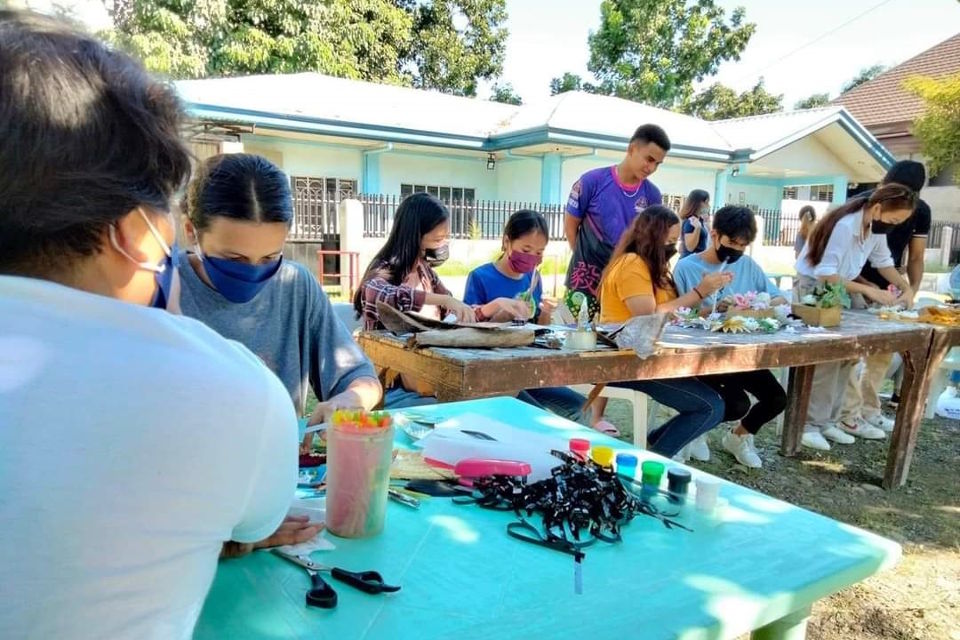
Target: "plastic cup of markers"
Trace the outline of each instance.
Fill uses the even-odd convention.
[[[634,454],[621,453],[616,455],[616,470],[617,474],[626,477],[630,479],[634,479],[636,474],[638,460]]]

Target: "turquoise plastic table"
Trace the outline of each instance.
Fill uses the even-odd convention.
[[[426,499],[419,512],[391,502],[384,534],[369,540],[335,540],[336,551],[314,553],[315,559],[349,569],[375,569],[403,590],[393,595],[370,596],[331,581],[340,598],[336,610],[308,609],[303,600],[310,580],[304,571],[266,551],[221,563],[196,630],[195,638],[332,639],[448,639],[554,638],[721,639],[753,631],[752,638],[802,638],[812,603],[896,563],[901,548],[892,541],[724,481],[720,494],[730,502],[721,517],[707,520],[695,512],[680,519],[695,531],[668,530],[657,520],[639,515],[625,529],[622,544],[598,543],[587,549],[583,565],[583,593],[574,594],[574,562],[570,556],[508,538],[505,527],[515,519],[511,512],[494,512],[440,498]],[[509,424],[556,435],[561,443],[574,435],[634,452],[643,459],[655,457],[510,398],[490,398],[421,409],[447,417],[462,413],[482,413]]]

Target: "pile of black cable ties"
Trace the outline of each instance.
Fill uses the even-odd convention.
[[[601,467],[591,460],[584,461],[568,452],[553,450],[551,454],[564,462],[551,470],[552,477],[527,485],[525,477],[498,475],[487,476],[474,480],[473,495],[468,498],[454,498],[455,503],[476,504],[484,508],[515,512],[520,521],[508,524],[507,533],[517,539],[573,555],[578,563],[584,556],[582,549],[600,540],[610,543],[622,542],[621,528],[639,514],[659,519],[669,530],[676,527],[691,530],[674,520],[679,512],[665,513],[647,500],[643,500],[626,490],[624,482],[640,488],[633,480],[618,478],[612,469]],[[542,526],[538,527],[529,520],[535,513],[541,516]]]

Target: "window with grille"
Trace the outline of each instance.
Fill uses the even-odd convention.
[[[456,203],[475,203],[475,189],[471,188],[412,184],[401,184],[401,198],[405,197],[413,193],[426,192],[438,198],[446,204]]]
[[[833,199],[833,185],[811,185],[810,190],[810,200],[826,202],[831,202]]]
[[[294,223],[291,230],[291,237],[299,239],[321,239],[338,234],[338,221],[337,206],[342,199],[355,197],[357,190],[357,181],[349,179],[319,177],[293,176],[291,180],[294,202]]]
[[[667,194],[662,194],[662,204],[679,214],[684,201],[684,196]]]
[[[788,187],[784,187],[782,193],[782,199],[787,200],[798,200],[798,187],[794,186],[790,186]]]

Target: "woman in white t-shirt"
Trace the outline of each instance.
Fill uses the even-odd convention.
[[[868,198],[856,197],[828,213],[812,231],[796,262],[797,280],[794,291],[794,300],[799,300],[823,283],[843,283],[850,295],[853,308],[865,308],[869,302],[885,305],[902,304],[909,307],[912,303],[913,293],[908,282],[895,268],[887,243],[885,234],[912,215],[916,197],[909,188],[898,184],[889,184],[877,188]],[[816,367],[802,444],[815,449],[830,450],[828,440],[842,444],[852,444],[855,436],[867,439],[881,439],[886,436],[880,429],[860,422],[849,426],[838,421],[849,371],[854,361],[822,363]],[[867,261],[900,290],[898,295],[860,280],[859,275]]]
[[[0,602],[0,638],[190,638],[226,540],[246,549],[280,531],[279,542],[303,541],[317,530],[301,520],[283,521],[295,491],[297,475],[297,421],[287,391],[253,354],[195,321],[163,311],[176,296],[171,198],[188,178],[191,158],[180,137],[182,116],[174,90],[152,78],[132,59],[47,17],[0,10],[0,305],[0,473],[4,494],[0,502],[0,563],[6,588]]]

